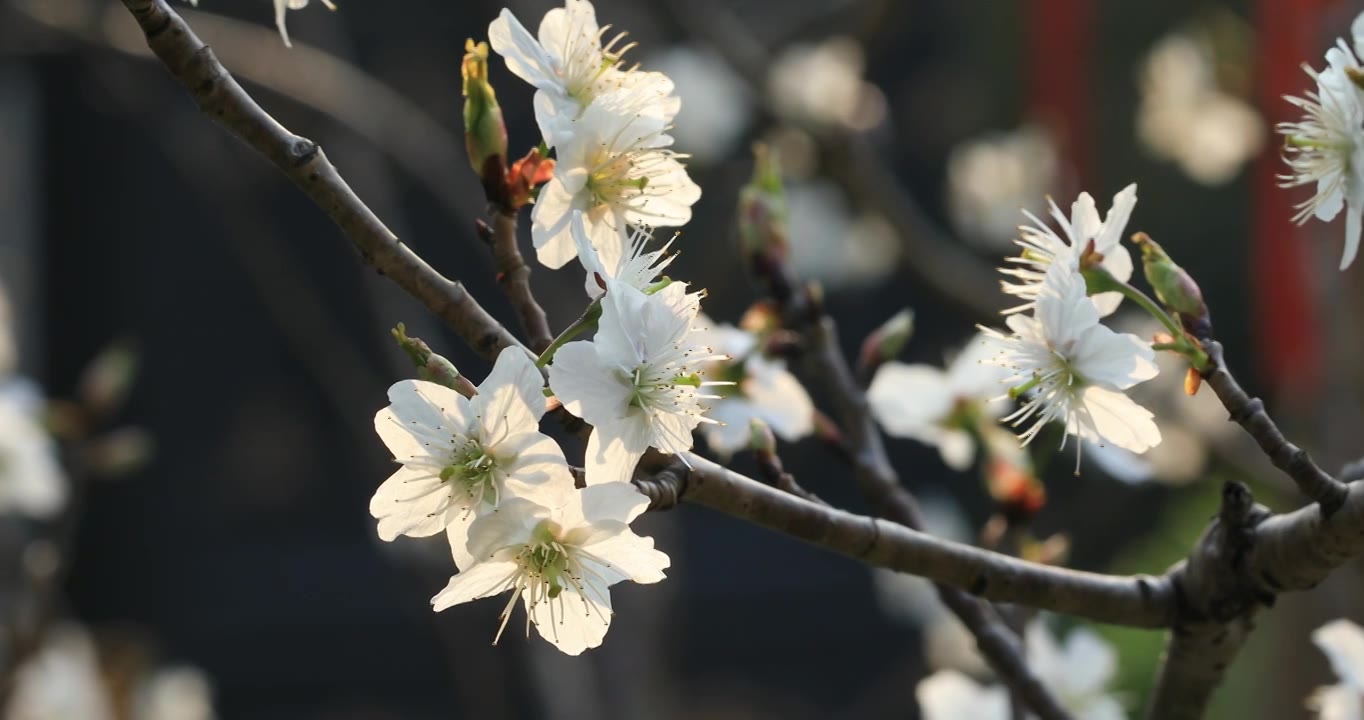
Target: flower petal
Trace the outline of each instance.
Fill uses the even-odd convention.
[[[540,636],[568,655],[578,655],[587,649],[600,646],[609,627],[612,614],[608,590],[585,579],[584,584],[591,601],[586,601],[575,586],[566,586],[555,599],[541,598],[533,602],[528,592],[523,594],[527,611]]]
[[[586,546],[582,549],[605,564],[593,568],[611,585],[626,580],[643,584],[656,583],[666,578],[664,570],[670,567],[670,558],[664,553],[655,549],[653,538],[639,536],[631,531],[627,530],[599,542]]]
[[[494,445],[507,436],[538,430],[539,421],[546,409],[546,398],[543,393],[544,377],[523,348],[513,346],[502,349],[492,370],[479,388],[479,394],[471,400],[470,409],[480,423],[483,442]]]
[[[549,368],[549,382],[555,395],[569,412],[593,425],[598,425],[624,417],[628,411],[632,388],[619,367],[604,361],[595,342],[577,341],[565,344],[557,351]]]
[[[586,482],[589,486],[598,484],[629,481],[639,460],[650,445],[651,436],[642,416],[634,416],[596,425],[588,441],[584,459]]]
[[[1141,453],[1160,443],[1161,438],[1159,430],[1153,419],[1152,413],[1121,392],[1091,386],[1084,389],[1076,414],[1068,423],[1067,431],[1083,438],[1111,444],[1134,452]]]
[[[440,611],[457,604],[463,603],[497,594],[508,589],[512,580],[521,569],[515,562],[505,561],[489,561],[475,564],[452,577],[446,587],[432,598],[431,602],[435,611]]]
[[[450,494],[441,481],[428,469],[402,467],[380,485],[371,499],[369,508],[371,515],[378,520],[377,529],[379,537],[386,541],[393,541],[397,536],[426,537],[440,532],[446,525],[446,507],[450,501]]]
[[[1364,628],[1348,620],[1340,619],[1326,624],[1316,629],[1311,635],[1312,642],[1318,646],[1326,656],[1337,676],[1346,684],[1352,687],[1358,692],[1364,692]]]

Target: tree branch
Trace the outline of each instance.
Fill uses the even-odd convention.
[[[1173,573],[1181,604],[1179,620],[1171,630],[1148,713],[1151,720],[1195,720],[1202,718],[1211,695],[1254,627],[1254,617],[1260,607],[1273,604],[1273,594],[1261,591],[1252,584],[1245,570],[1247,557],[1255,542],[1256,527],[1269,515],[1269,510],[1255,503],[1247,487],[1239,483],[1229,482],[1224,485],[1220,513],[1204,533],[1189,556]]]
[[[520,343],[475,301],[462,284],[441,275],[403,244],[353,192],[316,143],[291,133],[263,110],[240,86],[209,49],[163,0],[122,0],[145,34],[149,47],[207,115],[272,162],[330,216],[369,264],[401,286],[450,326],[485,358],[493,359],[502,348]]]
[[[1331,516],[1345,501],[1347,486],[1324,471],[1314,463],[1306,451],[1287,440],[1264,408],[1263,402],[1258,398],[1253,398],[1241,388],[1226,366],[1223,349],[1219,342],[1209,341],[1203,344],[1211,362],[1211,369],[1204,373],[1204,378],[1230,413],[1230,420],[1240,424],[1255,441],[1275,466],[1289,476],[1303,493],[1319,504],[1325,516]]]
[[[545,311],[535,298],[529,281],[531,270],[524,260],[517,243],[517,216],[494,210],[489,242],[497,269],[497,279],[504,293],[513,306],[527,335],[529,348],[537,354],[542,353],[554,339]]]

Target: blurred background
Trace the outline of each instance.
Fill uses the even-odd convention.
[[[434,614],[428,601],[453,571],[443,540],[379,542],[367,500],[393,466],[370,421],[391,383],[413,373],[388,332],[399,321],[478,380],[488,367],[397,287],[367,269],[330,222],[275,169],[202,117],[147,50],[121,3],[104,0],[0,0],[0,270],[16,328],[19,370],[51,398],[73,496],[58,516],[4,523],[4,661],[10,668],[42,643],[15,629],[52,618],[83,670],[62,675],[63,698],[103,678],[120,717],[219,718],[782,718],[915,718],[915,682],[969,648],[969,639],[931,632],[941,621],[920,588],[698,507],[647,515],[635,524],[674,559],[666,583],[618,588],[614,626],[603,647],[576,659],[514,634],[491,648],[498,603],[477,603]],[[640,43],[630,57],[673,78],[684,103],[673,132],[703,193],[670,274],[709,289],[707,314],[734,323],[756,297],[736,254],[735,195],[751,173],[753,141],[779,148],[786,170],[796,271],[823,284],[848,351],[899,308],[914,309],[917,327],[903,360],[939,364],[1006,304],[994,272],[1024,216],[1088,189],[1104,211],[1119,188],[1136,181],[1140,199],[1128,231],[1148,231],[1200,281],[1234,369],[1298,441],[1330,469],[1361,454],[1360,270],[1337,273],[1342,227],[1289,223],[1298,194],[1279,189],[1275,124],[1295,115],[1280,96],[1309,90],[1301,62],[1316,64],[1360,8],[1345,1],[1142,2],[935,0],[597,0],[597,16]],[[265,107],[290,129],[319,142],[362,198],[415,250],[515,327],[474,224],[485,204],[463,150],[459,66],[466,36],[482,40],[503,2],[350,2],[289,13],[292,51],[282,46],[265,0],[207,0],[177,9]],[[1222,480],[1243,479],[1276,511],[1300,503],[1205,393],[1184,399],[1177,367],[1141,389],[1166,438],[1143,462],[1111,457],[1073,477],[1068,460],[1046,467],[1047,504],[1031,527],[1038,539],[1065,533],[1072,567],[1157,574],[1184,555],[1214,509]],[[1303,697],[1334,678],[1307,633],[1331,617],[1363,617],[1360,567],[1351,564],[1313,593],[1286,596],[1262,621],[1218,696],[1212,718],[1305,718]],[[939,523],[972,541],[996,508],[978,472],[952,473],[931,447],[892,439],[892,459]],[[1119,651],[1113,688],[1137,715],[1164,642],[1161,633],[1097,628]],[[838,506],[866,509],[835,454],[809,439],[781,449],[801,484]],[[494,58],[491,74],[508,121],[513,156],[538,143],[527,87]],[[575,319],[584,304],[577,266],[557,273],[537,267],[532,281],[556,329]],[[164,715],[147,715],[146,690],[171,672]],[[511,0],[506,4],[532,29],[551,2]],[[32,584],[55,605],[24,605]],[[1152,332],[1140,319],[1117,319],[1135,332]]]

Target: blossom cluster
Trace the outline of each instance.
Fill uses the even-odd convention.
[[[525,607],[526,624],[564,652],[575,655],[602,642],[612,615],[608,587],[626,579],[648,584],[662,580],[670,559],[628,526],[649,504],[629,481],[648,448],[685,458],[699,425],[723,426],[706,416],[712,402],[745,433],[749,416],[766,417],[783,437],[810,433],[813,413],[808,397],[780,363],[762,356],[757,337],[729,327],[712,331],[700,312],[701,293],[659,274],[672,262],[668,243],[651,249],[652,227],[685,225],[700,192],[671,146],[670,123],[681,105],[667,76],[626,66],[621,57],[631,46],[598,25],[593,6],[585,0],[569,0],[546,14],[535,37],[507,9],[489,26],[489,40],[510,71],[536,87],[534,107],[544,146],[554,152],[553,176],[538,191],[532,213],[532,235],[540,262],[555,269],[576,257],[583,268],[590,311],[536,359],[521,347],[507,347],[471,398],[437,383],[407,379],[389,389],[390,405],[376,415],[376,430],[402,466],[377,489],[370,506],[382,540],[446,534],[458,572],[432,602],[435,609],[510,591],[494,643],[509,623],[518,598]],[[592,425],[578,482],[558,442],[539,431],[550,395],[556,405]],[[710,435],[717,452],[738,449],[730,432]],[[595,326],[590,341],[572,338]]]
[[[1277,129],[1285,138],[1285,160],[1291,172],[1279,177],[1283,187],[1315,186],[1314,195],[1297,206],[1296,221],[1301,224],[1312,218],[1330,222],[1344,209],[1346,213],[1345,242],[1340,269],[1347,269],[1357,254],[1364,223],[1364,72],[1360,59],[1364,54],[1364,12],[1351,23],[1352,47],[1340,39],[1326,54],[1327,67],[1319,72],[1304,64],[1304,69],[1316,84],[1316,90],[1307,92],[1304,97],[1285,98],[1306,113],[1300,121],[1281,123]]]
[[[0,285],[0,513],[14,513],[42,519],[52,517],[65,506],[68,494],[67,482],[57,458],[55,443],[39,421],[43,403],[36,385],[16,373],[16,352],[10,310],[4,288]]]

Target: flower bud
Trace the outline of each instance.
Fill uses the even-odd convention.
[[[556,161],[547,157],[540,148],[533,148],[522,158],[513,163],[506,176],[506,203],[507,209],[514,211],[532,202],[537,189],[552,178]]]
[[[780,304],[786,302],[792,288],[787,263],[789,252],[789,239],[786,202],[776,152],[763,145],[755,145],[754,150],[755,164],[753,178],[740,190],[738,222],[742,257],[752,276],[764,286]]]
[[[868,375],[885,363],[898,357],[912,335],[914,327],[912,311],[904,308],[867,336],[862,345],[858,360],[859,371]]]
[[[92,360],[82,373],[79,388],[81,402],[85,410],[94,418],[107,417],[121,409],[136,377],[138,364],[138,352],[130,342],[116,341],[105,348]]]
[[[488,43],[470,40],[466,40],[466,50],[461,67],[463,81],[465,136],[466,148],[472,167],[482,180],[490,201],[497,201],[505,181],[508,139],[502,113],[488,78]]]
[[[1015,525],[1026,522],[1045,506],[1046,498],[1045,488],[1032,472],[1006,459],[993,458],[986,465],[986,480],[991,495],[999,506],[999,511],[1010,523]]]
[[[749,425],[750,435],[749,447],[752,451],[760,455],[770,456],[775,454],[777,446],[775,437],[769,426],[762,419],[752,418]]]
[[[433,382],[454,390],[467,397],[471,397],[477,394],[476,388],[467,378],[463,377],[449,360],[433,352],[427,344],[420,339],[406,335],[405,326],[401,322],[391,331],[400,348],[407,354],[417,369],[419,378],[426,381]]]
[[[1170,310],[1176,314],[1185,330],[1197,338],[1207,338],[1211,333],[1210,315],[1198,285],[1186,271],[1172,260],[1159,244],[1143,232],[1133,235],[1133,242],[1141,248],[1144,274],[1159,300]]]

